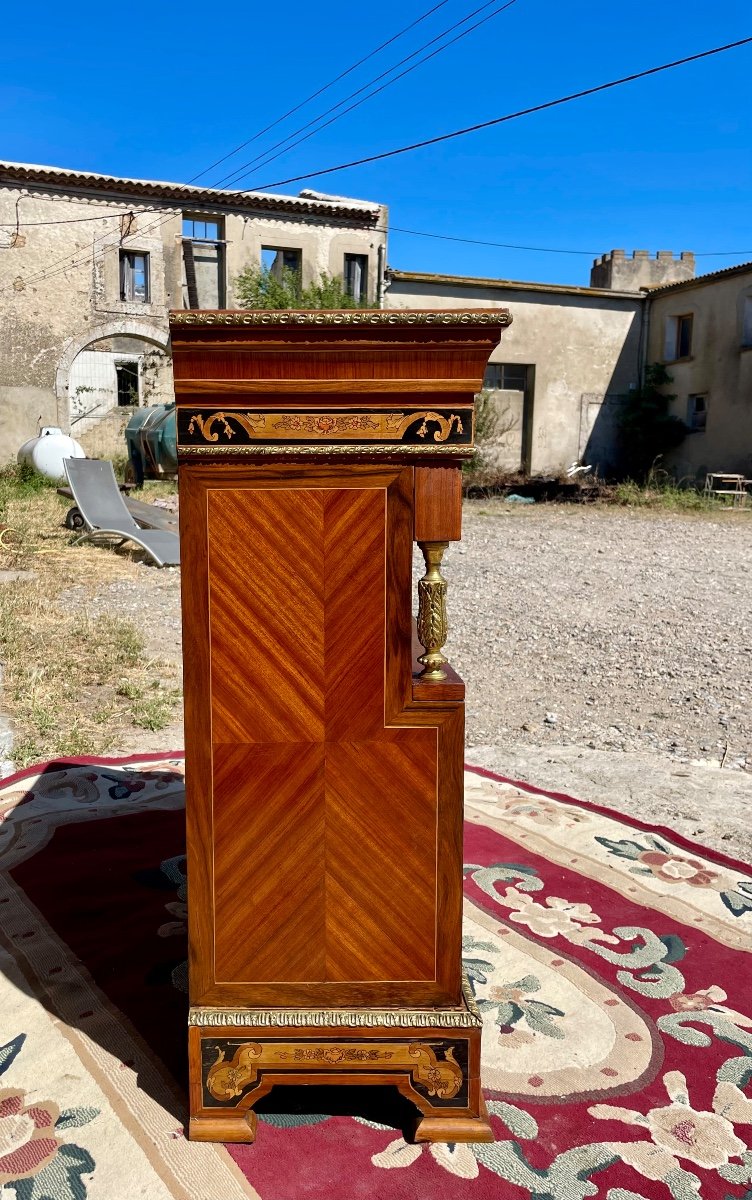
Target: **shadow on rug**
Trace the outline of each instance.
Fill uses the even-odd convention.
[[[752,870],[613,812],[468,768],[466,775],[464,962],[484,1018],[483,1080],[498,1142],[491,1145],[412,1145],[401,1134],[413,1111],[393,1089],[275,1089],[259,1108],[259,1139],[253,1147],[191,1144],[185,1140],[186,921],[182,755],[152,758],[63,762],[32,769],[0,783],[0,1196],[5,1200],[128,1200],[136,1194],[164,1200],[330,1200],[448,1198],[547,1200],[660,1200],[752,1200],[752,1154],[746,1150],[752,1118],[752,1021],[750,1017]]]

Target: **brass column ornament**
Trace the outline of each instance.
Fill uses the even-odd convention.
[[[440,569],[444,552],[448,545],[448,541],[419,543],[425,561],[426,573],[418,582],[419,607],[417,626],[418,638],[426,652],[417,660],[425,666],[420,677],[429,680],[443,680],[447,674],[441,669],[447,660],[440,651],[447,639],[448,627],[446,604],[447,584]]]

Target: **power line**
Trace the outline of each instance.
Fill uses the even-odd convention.
[[[752,255],[752,249],[746,249],[748,250],[734,251],[715,251],[695,252],[695,257],[704,257],[711,256],[716,257],[737,256]]]
[[[624,77],[510,114],[413,144],[328,168],[260,186],[252,190],[261,190],[303,180],[376,161],[442,142],[545,110],[696,61],[748,44],[752,41],[752,36]],[[87,248],[86,257],[77,263],[67,261],[74,258],[80,251],[74,251],[46,272],[24,281],[28,283],[38,282],[83,264],[96,244],[107,234],[94,239],[91,247]],[[143,236],[151,228],[163,222],[157,221],[139,232],[139,236]],[[163,220],[172,219],[172,212]],[[736,252],[721,252],[728,255]]]
[[[48,278],[51,278],[58,274],[63,273],[67,270],[76,268],[84,264],[88,259],[88,249],[86,258],[76,261],[76,257],[79,253],[79,249],[69,253],[60,259],[44,272],[30,278],[27,282],[32,283],[41,282]],[[343,77],[348,74],[363,62],[367,60],[396,40],[429,16],[444,4],[448,0],[442,0],[436,5],[398,33],[384,43],[370,54],[343,73],[338,79]],[[140,231],[140,235],[143,236],[148,233],[151,229],[158,228],[173,216],[171,212],[170,214],[153,222]],[[91,249],[93,251],[97,243],[107,237],[106,233],[94,239]],[[163,210],[163,206],[159,208],[152,208],[151,212],[161,213]],[[327,89],[328,84],[317,93],[313,93],[316,95]],[[189,182],[194,181],[201,176],[199,175],[193,177]],[[224,178],[230,178],[237,172],[232,172],[230,176]],[[307,101],[301,103],[298,107],[302,107],[303,103],[309,102]],[[141,209],[142,213],[150,210]],[[224,158],[230,157],[234,151]],[[9,290],[7,289],[0,289],[0,294],[2,294],[2,290]],[[104,252],[109,248],[105,245]],[[273,125],[279,123],[277,120]],[[210,167],[205,170],[213,169]],[[335,79],[332,83],[337,82]],[[199,173],[204,175],[205,172]],[[283,116],[280,120],[284,120]],[[223,182],[223,179],[218,182]],[[253,137],[260,136],[260,134]],[[225,161],[223,159],[218,161]],[[295,109],[290,111],[296,111]]]
[[[386,231],[390,233],[397,232],[405,234],[450,242],[521,251],[571,255],[591,257],[600,256],[604,250],[594,250],[558,248],[506,243],[448,235],[425,231],[418,231],[394,225],[390,225]],[[695,258],[702,257],[737,257],[752,256],[752,249],[734,251],[704,251],[692,252]]]
[[[448,2],[447,0],[440,1],[400,31],[391,37],[292,108],[210,165],[187,181],[191,183],[200,178],[264,135],[305,106],[331,88],[425,20]]]
[[[413,230],[391,225],[388,232],[398,232],[423,237],[460,243],[478,245],[489,247],[560,254],[591,256],[601,254],[603,251],[563,249],[535,246],[510,244],[441,234],[430,232]]]
[[[505,243],[443,234],[431,231],[420,231],[392,225],[387,226],[373,226],[371,231],[390,233],[397,232],[409,235],[459,243],[514,250],[559,254],[588,256],[599,255],[604,251],[595,250],[545,247],[522,244]],[[94,217],[74,218],[56,220],[0,224],[0,228],[26,228],[83,223],[98,220],[115,220],[128,213],[117,212]],[[752,254],[752,249],[732,251],[694,251],[694,257],[738,257]],[[351,222],[334,220],[329,215],[320,218],[308,217],[301,214],[297,219],[303,223],[316,224],[337,225],[341,227],[350,227]],[[162,210],[146,209],[133,210],[136,216]],[[130,236],[138,237],[138,232]]]
[[[263,167],[299,145],[370,99],[474,31],[480,26],[514,4],[517,0],[508,0],[488,15],[392,78],[339,113],[335,111],[414,58],[492,5],[499,0],[487,0],[483,4],[358,89],[316,117],[225,177],[220,183],[237,183],[249,173],[245,168]],[[305,133],[306,129],[311,131],[296,141],[290,141],[299,133]],[[323,119],[333,113],[328,122]],[[276,155],[273,150],[280,150]]]
[[[252,190],[263,190],[305,180],[378,161],[444,142],[559,106],[583,98],[730,50],[751,43],[752,36],[676,60],[562,97],[477,124],[394,149],[307,173],[268,183],[256,185]]]

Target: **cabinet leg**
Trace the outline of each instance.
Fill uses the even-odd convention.
[[[419,1142],[461,1142],[465,1143],[482,1142],[493,1142],[495,1138],[489,1119],[484,1099],[481,1094],[478,1106],[478,1116],[444,1116],[433,1114],[419,1116],[414,1129],[414,1141]]]
[[[189,1126],[189,1139],[193,1141],[253,1143],[256,1138],[258,1119],[256,1113],[249,1109],[244,1112],[220,1113],[215,1115],[191,1116]]]

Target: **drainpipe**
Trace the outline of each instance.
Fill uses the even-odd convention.
[[[379,242],[377,250],[377,274],[376,305],[378,309],[383,309],[386,284],[386,251],[388,232],[388,222],[389,210],[386,205],[379,205],[379,211],[378,230],[384,234],[383,240]]]
[[[383,309],[383,305],[385,284],[385,248],[383,243],[380,243],[377,249],[377,282],[376,303],[377,309]]]
[[[641,316],[640,337],[638,357],[638,364],[639,376],[638,387],[644,384],[648,353],[651,307],[652,297],[649,291],[644,293],[645,298]]]

